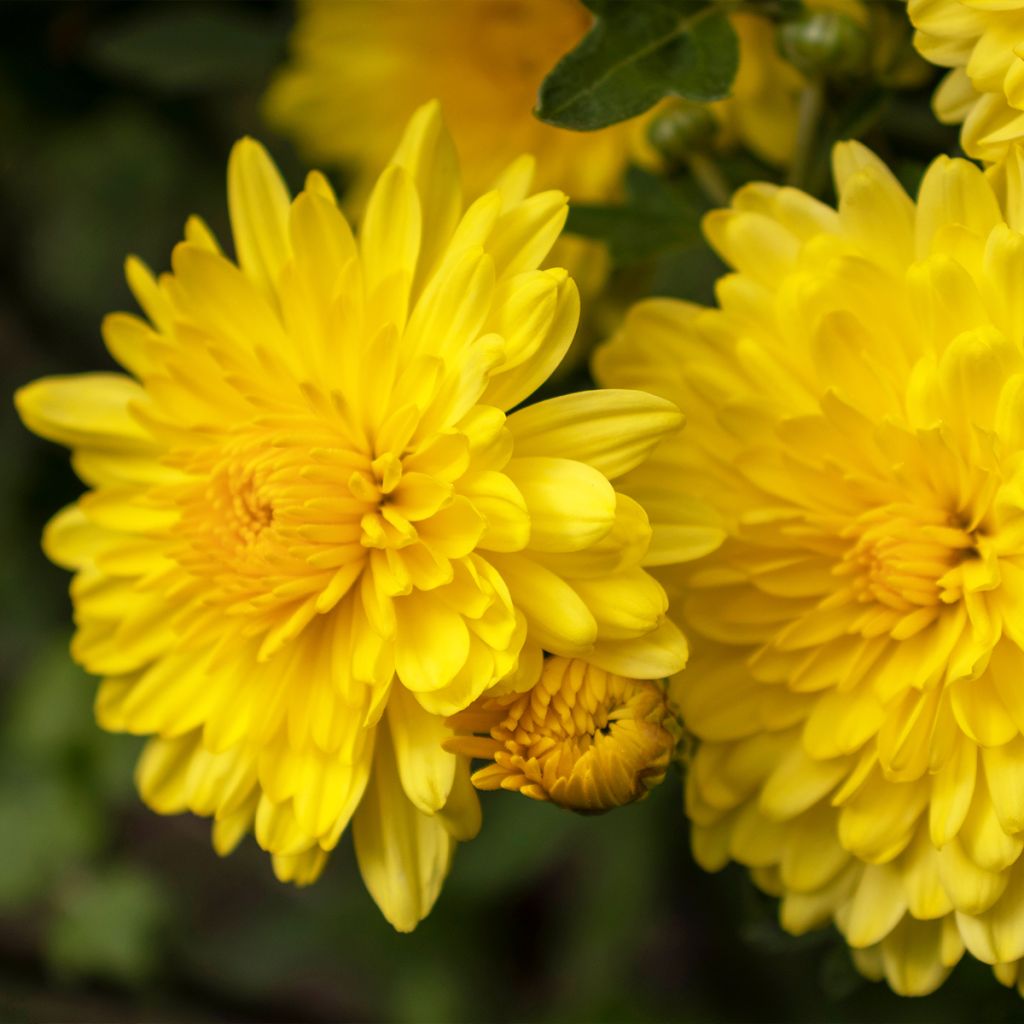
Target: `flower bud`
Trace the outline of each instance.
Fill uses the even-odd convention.
[[[849,15],[832,10],[805,10],[796,17],[779,25],[776,39],[779,52],[792,65],[809,77],[846,77],[864,74],[869,68],[869,41],[865,28]]]
[[[647,139],[656,151],[672,164],[685,162],[693,152],[706,150],[714,141],[719,129],[719,121],[706,105],[678,98],[670,103],[652,119],[647,128]]]
[[[664,777],[676,746],[675,721],[667,705],[664,688],[656,682],[631,679],[609,673],[580,659],[548,657],[538,683],[527,692],[479,700],[467,710],[449,718],[448,723],[458,734],[443,744],[448,751],[492,761],[471,776],[478,789],[509,789],[583,813],[600,813],[644,798]]]

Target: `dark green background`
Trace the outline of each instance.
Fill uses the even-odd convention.
[[[67,577],[39,554],[37,537],[46,518],[80,491],[62,450],[27,435],[7,399],[0,403],[0,546],[0,1021],[462,1021],[1012,1020],[1024,1007],[977,963],[965,962],[938,996],[904,1001],[858,977],[833,931],[795,941],[774,925],[775,904],[756,893],[740,869],[706,877],[691,863],[676,774],[645,803],[602,818],[584,819],[507,794],[487,795],[483,835],[460,850],[439,905],[414,936],[399,936],[383,921],[359,880],[349,842],[344,840],[319,884],[303,891],[279,885],[252,840],[223,862],[211,850],[206,821],[157,817],[140,806],[130,782],[137,741],[100,733],[90,718],[93,684],[69,663]],[[303,177],[297,154],[260,124],[257,101],[271,70],[282,59],[293,10],[280,3],[37,3],[0,4],[0,376],[4,394],[39,374],[108,368],[97,325],[105,311],[132,307],[120,268],[128,251],[163,269],[189,212],[198,212],[226,239],[224,168],[231,141],[246,131],[265,139],[294,187]],[[609,233],[623,263],[611,293],[621,299],[656,290],[707,300],[720,264],[694,241],[692,223],[703,204],[683,178],[661,190],[639,187],[633,213],[589,211],[579,228]],[[932,125],[925,90],[909,97],[839,97],[837,111],[867,111],[857,124],[912,182],[929,156],[956,138]],[[741,157],[725,165],[734,180],[766,170]],[[582,370],[560,386],[583,383]]]

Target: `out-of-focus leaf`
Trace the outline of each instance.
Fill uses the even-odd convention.
[[[278,61],[280,45],[279,33],[275,22],[246,10],[184,3],[143,5],[117,21],[105,24],[90,37],[86,59],[101,71],[165,93],[182,94],[205,93],[242,85],[259,85]]]
[[[700,219],[707,206],[692,182],[685,180],[671,182],[632,167],[627,177],[628,203],[615,206],[587,205],[571,205],[567,231],[606,241],[615,265],[626,266],[666,252],[692,246],[700,241]]]
[[[71,660],[67,647],[67,638],[62,635],[51,642],[41,643],[37,653],[11,697],[0,734],[5,752],[26,761],[53,762],[64,755],[70,745],[89,741],[95,729],[91,707],[94,694],[94,684]]]
[[[552,125],[577,130],[595,130],[643,113],[666,94],[674,94],[702,102],[727,96],[738,67],[738,41],[724,11],[711,4],[688,0],[646,0],[642,3],[629,3],[618,0],[589,0],[588,6],[595,12],[595,24],[575,49],[564,57],[542,83],[536,116]]]
[[[65,975],[99,977],[126,983],[138,983],[151,976],[158,962],[158,950],[161,928],[168,915],[167,899],[159,884],[148,874],[134,867],[117,866],[102,875],[77,879],[64,894],[63,903],[51,926],[47,951],[51,966]]]
[[[500,792],[483,796],[485,843],[464,843],[458,851],[442,899],[493,899],[513,888],[527,885],[553,866],[571,845],[583,825],[583,819],[549,804],[538,803]]]
[[[13,772],[6,772],[0,788],[0,820],[3,824],[3,849],[0,855],[0,908],[14,908],[27,905],[45,894],[69,864],[87,858],[97,850],[102,838],[102,822],[94,804],[80,799],[74,789],[58,779],[36,774],[18,779]]]

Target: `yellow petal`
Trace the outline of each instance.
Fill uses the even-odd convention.
[[[533,560],[520,556],[494,554],[488,558],[506,582],[514,603],[526,615],[531,635],[545,650],[567,656],[587,653],[596,641],[598,630],[596,621],[585,603],[566,581]]]
[[[985,748],[981,751],[987,784],[1000,824],[1005,832],[1015,835],[1024,831],[1024,785],[1020,784],[1024,776],[1024,740],[1019,736],[1003,746]]]
[[[916,254],[919,259],[927,256],[932,250],[932,243],[939,230],[948,225],[964,226],[984,238],[1004,218],[991,188],[979,167],[969,161],[939,156],[928,168],[919,188],[916,230]]]
[[[375,309],[382,323],[390,321],[400,329],[404,327],[410,292],[416,271],[421,241],[422,222],[420,201],[410,175],[401,167],[392,164],[381,175],[370,197],[360,230],[359,239],[369,302]]]
[[[510,276],[537,268],[544,260],[562,229],[568,214],[568,197],[560,191],[549,191],[536,194],[511,207],[499,217],[489,240],[488,249],[494,259],[497,276]]]
[[[984,912],[1000,898],[1008,883],[1009,872],[996,873],[981,869],[966,856],[958,839],[953,839],[939,850],[939,870],[942,883],[957,911],[967,914],[976,915]]]
[[[645,636],[654,630],[663,620],[668,607],[668,600],[662,587],[654,578],[639,568],[635,568],[599,579],[574,580],[573,587],[587,605],[598,624],[599,640],[622,640]]]
[[[675,624],[666,619],[656,629],[644,636],[622,640],[598,640],[587,656],[588,661],[607,671],[630,678],[645,679],[665,678],[680,671],[685,667],[688,655],[686,639]]]
[[[556,456],[587,463],[612,480],[639,465],[659,441],[682,425],[683,417],[672,403],[643,392],[611,389],[600,391],[574,393],[534,404],[512,414],[507,421],[514,438],[516,456]]]
[[[965,944],[972,955],[987,963],[994,964],[1018,961],[1024,958],[1024,930],[1021,926],[1021,916],[1024,911],[1024,872],[1018,867],[1010,872],[1010,880],[1003,894],[992,908],[977,916],[961,913],[957,913],[957,923]]]
[[[423,217],[419,275],[425,281],[443,252],[459,220],[462,202],[458,161],[453,143],[442,117],[440,104],[435,99],[419,108],[413,115],[391,162],[405,168],[409,173],[419,195]]]
[[[422,813],[433,814],[447,803],[455,781],[456,757],[442,749],[442,742],[450,736],[451,730],[446,727],[442,718],[426,712],[413,695],[403,687],[396,687],[392,692],[387,708],[387,717],[391,732],[399,775],[405,795]]]
[[[130,403],[147,403],[145,391],[129,377],[109,372],[43,378],[21,388],[15,394],[15,404],[25,426],[42,437],[72,447],[81,446],[128,454],[156,450],[152,438],[129,411]]]
[[[410,932],[428,914],[437,898],[450,865],[455,843],[438,816],[423,814],[409,801],[401,785],[388,727],[380,726],[378,734],[370,783],[355,816],[353,827],[355,851],[364,883],[385,917],[397,931]]]
[[[602,473],[584,463],[569,459],[536,456],[525,458],[515,457],[509,463],[505,471],[524,498],[530,518],[530,549],[542,552],[563,552],[579,550],[597,542],[610,531],[615,520],[616,502],[614,489]]]
[[[906,902],[898,869],[888,864],[866,866],[841,920],[837,922],[850,945],[857,948],[873,945],[891,932],[906,912]]]
[[[397,627],[395,635],[395,669],[402,684],[414,691],[427,691],[438,690],[450,682],[466,662],[470,646],[469,632],[462,616],[432,595],[415,593],[395,600]]]
[[[272,293],[282,266],[289,255],[288,212],[290,198],[286,187],[275,165],[262,145],[250,138],[243,138],[233,147],[228,164],[228,203],[234,241],[239,265],[248,277],[268,293]]]
[[[957,835],[969,810],[974,793],[977,767],[977,747],[969,739],[961,738],[957,743],[948,760],[934,776],[929,812],[930,833],[933,844],[938,848],[943,847]]]
[[[881,943],[882,960],[887,980],[897,994],[907,996],[924,996],[934,991],[943,983],[951,969],[942,963],[940,956],[943,939],[942,922],[920,922],[906,916],[900,923]]]
[[[531,395],[551,374],[562,360],[571,343],[579,321],[580,305],[579,294],[575,284],[562,270],[545,271],[557,285],[557,303],[546,332],[538,341],[533,355],[512,368],[496,373],[490,381],[482,400],[504,410],[514,407]]]

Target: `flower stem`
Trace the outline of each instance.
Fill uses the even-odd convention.
[[[801,95],[799,103],[797,135],[792,160],[786,180],[787,184],[796,187],[805,187],[811,170],[811,163],[820,120],[824,105],[824,85],[819,78],[808,82]]]
[[[714,206],[729,206],[732,190],[716,161],[705,152],[691,152],[687,158],[687,163],[694,179]]]

